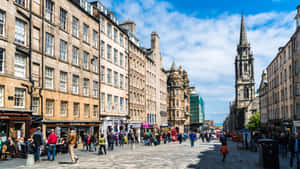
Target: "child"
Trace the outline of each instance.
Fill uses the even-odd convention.
[[[227,143],[225,142],[223,142],[221,147],[220,151],[223,155],[222,163],[223,162],[225,162],[226,154],[227,156],[228,152]]]

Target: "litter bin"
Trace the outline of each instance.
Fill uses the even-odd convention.
[[[259,147],[259,164],[262,169],[279,169],[280,167],[279,163],[278,150],[278,145],[277,141],[270,139],[260,139],[259,141],[258,139]]]

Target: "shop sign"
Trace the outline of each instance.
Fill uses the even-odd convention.
[[[142,126],[142,128],[149,128],[149,124],[147,123],[143,123]]]

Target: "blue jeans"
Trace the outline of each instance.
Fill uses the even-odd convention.
[[[85,142],[83,142],[83,150],[84,150],[86,146],[86,151],[88,151],[89,147],[87,143]]]
[[[195,140],[191,139],[191,147],[195,146],[194,145],[194,141]]]
[[[34,160],[36,161],[41,159],[39,159],[40,153],[40,146],[38,146],[37,145],[36,150],[34,153]]]
[[[49,144],[48,151],[48,160],[50,160],[51,152],[52,150],[52,160],[55,160],[55,156],[56,146],[55,144],[51,144],[50,146]]]
[[[114,143],[110,143],[109,146],[110,150],[113,151],[114,147]]]
[[[300,168],[300,152],[296,152],[297,166],[297,168]]]

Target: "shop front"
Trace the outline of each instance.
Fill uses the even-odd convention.
[[[141,122],[129,122],[128,124],[128,128],[133,130],[134,133],[138,135],[138,140],[140,143],[141,135],[141,128],[143,123]]]
[[[106,137],[109,132],[114,132],[119,133],[121,131],[127,131],[126,119],[127,121],[126,117],[119,117],[107,116],[107,117],[102,118],[103,122],[101,130],[101,134],[102,132]]]
[[[18,110],[14,110],[0,109],[0,139],[1,137],[2,141],[6,141],[8,137],[12,137],[14,140],[19,138],[22,137],[27,138],[31,135],[29,135],[29,130],[31,126],[31,118],[32,114],[31,111]]]
[[[66,121],[61,122],[55,121],[43,121],[43,133],[46,137],[50,134],[51,130],[51,129],[55,129],[55,132],[58,137],[60,137],[67,138],[68,134],[69,133],[71,129],[75,129],[75,131],[76,131],[79,143],[81,143],[82,137],[84,133],[93,135],[97,138],[99,138],[100,121],[70,121],[66,122]]]

